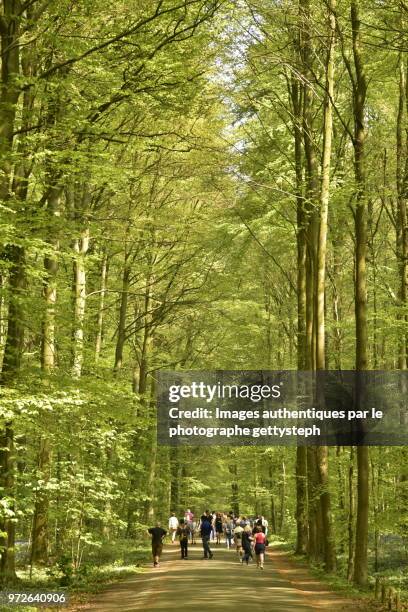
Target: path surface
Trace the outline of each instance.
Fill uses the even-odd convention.
[[[242,566],[237,560],[235,552],[226,550],[225,545],[213,546],[214,556],[213,560],[201,560],[202,552],[200,545],[190,547],[188,560],[179,560],[178,545],[167,545],[162,556],[162,561],[159,568],[152,568],[143,573],[112,586],[92,600],[89,604],[71,610],[92,610],[100,612],[162,611],[203,612],[212,611],[221,612],[247,610],[254,612],[309,612],[319,610],[326,610],[332,612],[361,610],[355,601],[343,599],[332,592],[324,585],[315,579],[304,569],[294,565],[281,551],[273,550],[268,553],[264,571],[257,569],[256,563]]]

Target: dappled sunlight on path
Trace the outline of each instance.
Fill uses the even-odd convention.
[[[257,569],[255,563],[242,566],[238,561],[234,551],[229,551],[222,545],[218,547],[213,546],[214,560],[201,560],[202,552],[200,545],[190,547],[189,560],[179,560],[178,546],[168,545],[164,550],[160,567],[155,569],[147,567],[146,572],[112,586],[97,596],[88,605],[74,608],[72,610],[94,610],[100,612],[129,611],[168,611],[203,612],[210,610],[222,612],[235,610],[243,607],[254,612],[309,612],[314,610],[343,611],[354,609],[354,604],[333,594],[327,587],[309,575],[306,569],[295,567],[281,551],[271,551],[266,562],[264,571]]]

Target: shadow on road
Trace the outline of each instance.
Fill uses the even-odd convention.
[[[306,570],[292,566],[280,551],[272,552],[266,562],[264,571],[257,569],[255,562],[248,566],[239,564],[234,551],[228,550],[223,546],[213,547],[214,560],[201,560],[202,552],[200,545],[190,547],[189,560],[179,559],[178,547],[169,545],[163,553],[162,562],[159,568],[148,568],[145,573],[111,587],[99,595],[82,610],[95,610],[99,612],[162,611],[204,612],[211,611],[218,612],[237,611],[244,608],[254,612],[308,612],[314,610],[326,610],[331,612],[354,609],[353,602],[339,598],[310,576]]]

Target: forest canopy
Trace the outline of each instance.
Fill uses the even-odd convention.
[[[198,512],[208,505],[268,516],[273,532],[288,540],[296,551],[361,587],[393,567],[406,587],[408,465],[406,447],[327,446],[204,449],[156,446],[156,374],[162,370],[406,370],[408,355],[408,153],[407,4],[402,0],[126,0],[113,3],[83,0],[1,0],[0,5],[1,72],[0,115],[0,575],[5,584],[27,576],[28,567],[56,567],[68,553],[74,574],[94,551],[112,541],[141,539],[147,525],[191,504]]]

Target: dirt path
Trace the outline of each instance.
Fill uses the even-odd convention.
[[[319,610],[326,610],[332,612],[361,610],[355,601],[343,599],[329,590],[326,586],[310,576],[306,570],[294,565],[280,550],[273,550],[268,553],[264,571],[257,569],[256,563],[242,566],[237,560],[235,552],[226,550],[224,546],[214,547],[214,560],[202,560],[202,551],[199,545],[190,548],[188,560],[180,560],[177,546],[168,545],[165,549],[160,567],[155,569],[151,568],[144,573],[110,587],[91,601],[88,605],[79,607],[71,610],[94,610],[99,612],[162,611],[202,612],[213,611],[225,612],[246,609],[252,612],[307,612]]]

